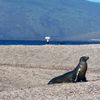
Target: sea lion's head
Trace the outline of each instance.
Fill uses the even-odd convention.
[[[80,59],[80,61],[86,62],[89,58],[88,56],[82,56]]]

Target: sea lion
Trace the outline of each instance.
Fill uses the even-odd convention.
[[[56,77],[52,79],[47,83],[50,84],[61,83],[70,82],[74,82],[72,83],[76,82],[79,82],[84,81],[82,82],[87,82],[85,74],[86,74],[87,68],[87,60],[90,58],[86,56],[82,56],[79,61],[78,66],[77,64],[76,68],[69,72],[65,73],[62,75]]]

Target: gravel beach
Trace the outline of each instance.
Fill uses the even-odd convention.
[[[22,46],[17,45],[5,46],[1,45],[0,48],[0,100],[100,100],[100,58],[99,60],[100,54],[100,46],[99,44],[97,45],[53,45],[33,46],[26,46],[20,45]],[[88,81],[89,82],[71,83],[66,83],[51,85],[47,85],[48,81],[54,77],[58,75],[60,75],[73,69],[77,66],[78,63],[81,56],[89,56],[90,58],[88,61],[88,68],[86,76]]]

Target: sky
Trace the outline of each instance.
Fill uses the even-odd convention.
[[[89,0],[87,1],[99,2],[100,2],[100,0]]]

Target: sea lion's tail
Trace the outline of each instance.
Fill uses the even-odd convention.
[[[48,83],[48,84],[52,84],[56,83],[56,78],[51,79]]]
[[[49,81],[48,84],[53,84],[53,82],[51,81]]]
[[[54,84],[54,79],[53,79],[49,81],[48,84]]]

